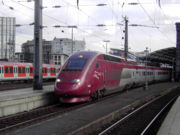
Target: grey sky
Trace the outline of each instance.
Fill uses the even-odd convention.
[[[43,6],[48,8],[43,8],[43,25],[48,26],[48,27],[43,29],[43,39],[51,40],[55,37],[62,38],[60,37],[71,38],[71,29],[65,28],[53,28],[54,25],[77,25],[78,29],[74,30],[74,38],[80,40],[85,40],[87,49],[100,51],[105,52],[104,44],[103,40],[110,40],[108,47],[118,48],[123,48],[124,41],[122,39],[124,26],[117,25],[117,23],[124,23],[122,16],[127,16],[129,20],[129,24],[136,24],[152,26],[158,26],[159,29],[155,28],[141,27],[129,27],[129,46],[131,49],[131,51],[143,51],[148,46],[152,51],[163,48],[175,46],[176,40],[175,24],[173,23],[180,21],[180,2],[177,0],[161,0],[161,9],[158,5],[155,0],[79,0],[79,5],[80,9],[78,10],[76,6],[76,0],[43,0]],[[24,24],[29,24],[33,22],[34,18],[34,14],[33,10],[34,6],[34,2],[25,2],[25,0],[1,0],[0,7],[0,16],[16,17],[16,23],[25,25],[16,29],[16,46],[17,44],[16,50],[20,52],[20,45],[24,42],[33,38],[33,26],[29,26]],[[56,5],[60,5],[63,7],[56,9],[51,7]],[[100,7],[95,5],[102,3],[106,4],[108,5]],[[130,5],[127,3],[133,3],[131,2],[142,3],[137,5]],[[105,27],[96,27],[97,24],[105,24]],[[15,9],[10,11],[9,7],[13,7]],[[123,2],[124,4],[122,9]]]

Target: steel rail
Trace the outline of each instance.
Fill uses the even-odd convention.
[[[82,107],[96,103],[106,100],[110,98],[112,98],[119,95],[123,93],[123,91],[119,91],[119,92],[112,93],[96,100],[89,102],[87,102],[73,106],[66,108],[59,107],[59,109],[54,112],[49,112],[46,114],[42,114],[42,116],[37,116],[36,118],[32,118],[28,120],[25,120],[22,122],[17,123],[13,125],[13,124],[3,128],[0,128],[0,133],[6,132],[10,130],[16,129],[17,128],[26,126],[34,123],[43,120],[54,117],[67,112],[70,111],[81,108]],[[40,113],[44,111],[44,110],[46,111],[52,109],[54,109],[52,108],[61,104],[57,104],[55,105],[49,106],[42,108],[36,109],[29,112],[22,112],[22,113],[4,117],[0,118],[0,121],[12,121],[10,120],[15,119],[22,116],[26,115],[30,115],[34,113]]]
[[[133,115],[137,112],[144,108],[153,102],[154,102],[159,99],[166,95],[167,94],[163,95],[162,95],[158,97],[157,97],[154,99],[146,103],[132,112],[127,115],[113,124],[98,134],[98,135],[102,135],[106,133],[115,127],[120,123]]]
[[[141,133],[140,135],[145,135],[148,130],[152,125],[158,118],[165,110],[175,99],[177,99],[178,96],[176,96],[172,98],[160,111],[152,120]]]

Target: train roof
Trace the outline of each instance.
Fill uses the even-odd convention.
[[[76,56],[83,55],[85,57],[91,57],[101,55],[105,55],[118,58],[122,60],[124,60],[126,59],[122,57],[109,54],[102,53],[97,51],[79,51],[81,52],[77,52],[72,55],[72,56]],[[131,59],[127,59],[127,61],[132,62],[137,62]]]
[[[28,66],[32,66],[34,64],[30,63],[26,63],[14,62],[1,62],[0,60],[0,65],[17,65],[24,66],[22,65]],[[43,66],[53,66],[60,67],[60,65],[47,64],[43,64]]]

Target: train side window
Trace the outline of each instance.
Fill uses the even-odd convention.
[[[5,67],[5,73],[8,73],[8,67]]]
[[[33,73],[33,68],[30,68],[30,73]]]
[[[1,72],[1,66],[0,68],[0,74]]]
[[[18,73],[21,73],[21,67],[18,67]]]
[[[13,73],[13,67],[10,67],[10,73]]]
[[[97,62],[96,64],[96,68],[99,68],[99,64]]]
[[[2,73],[4,73],[4,67],[2,67]]]
[[[25,68],[23,68],[23,73],[25,73]]]

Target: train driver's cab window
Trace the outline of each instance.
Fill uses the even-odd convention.
[[[68,63],[65,69],[62,70],[65,71],[73,71],[76,70],[74,71],[78,70],[82,70],[86,62],[86,59],[70,59],[68,62]]]

